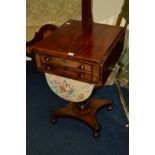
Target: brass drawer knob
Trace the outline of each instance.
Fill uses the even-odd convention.
[[[83,70],[85,69],[85,65],[83,63],[81,66],[80,64],[80,69]]]
[[[48,56],[46,56],[45,59],[45,61],[49,62],[50,61],[50,57]]]
[[[83,73],[82,75],[81,73],[80,78],[83,79],[85,75]]]

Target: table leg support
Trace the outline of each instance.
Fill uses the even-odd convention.
[[[100,135],[101,130],[101,126],[96,119],[96,114],[101,108],[106,107],[112,107],[112,102],[110,100],[104,99],[88,99],[90,100],[90,104],[87,108],[83,109],[78,108],[76,104],[78,103],[71,102],[64,107],[56,110],[52,112],[51,117],[51,123],[54,124],[57,122],[57,118],[62,117],[67,117],[82,121],[83,122],[88,125],[88,126],[92,128],[93,132],[93,136],[94,138],[98,138]]]

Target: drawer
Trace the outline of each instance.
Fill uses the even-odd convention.
[[[89,64],[79,62],[70,60],[62,59],[64,58],[59,58],[47,55],[41,55],[41,62],[46,63],[51,63],[56,65],[68,67],[81,71],[85,71],[92,72],[92,66]]]
[[[90,74],[80,72],[73,70],[71,70],[67,68],[54,65],[50,64],[42,64],[42,71],[57,75],[64,76],[62,77],[67,77],[72,79],[88,82],[92,82],[92,75]]]

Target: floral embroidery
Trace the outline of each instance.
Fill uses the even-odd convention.
[[[66,100],[68,100],[74,102],[80,102],[86,99],[90,96],[95,85],[94,84],[90,84],[88,83],[82,82],[75,80],[58,76],[51,74],[46,73],[45,75],[47,80],[47,82],[50,87],[52,91],[62,98]]]

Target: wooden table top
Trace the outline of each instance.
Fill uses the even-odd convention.
[[[107,57],[117,42],[122,36],[124,32],[124,28],[117,26],[108,25],[90,22],[84,22],[72,20],[70,20],[64,24],[60,27],[51,35],[39,43],[36,44],[37,50],[41,53],[45,52],[47,54],[51,54],[53,53],[60,56],[60,55],[65,58],[66,57],[73,57],[77,59],[100,63]]]

